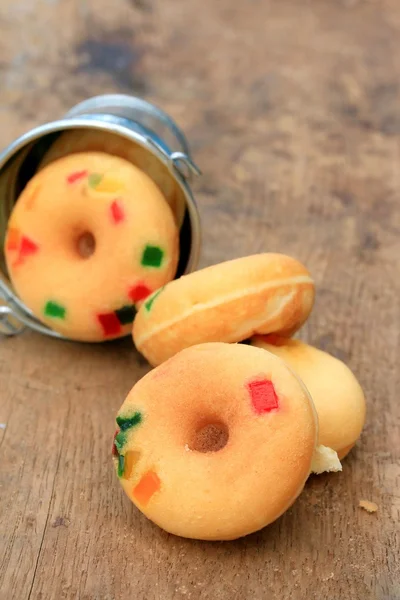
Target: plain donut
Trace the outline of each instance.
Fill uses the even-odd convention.
[[[273,335],[271,336],[256,336],[250,341],[253,345],[266,350],[281,358],[291,367],[303,381],[310,393],[315,405],[319,420],[319,444],[329,447],[337,452],[339,459],[343,459],[355,444],[361,433],[365,420],[366,407],[364,395],[359,383],[349,368],[341,361],[325,352],[313,347],[298,340],[287,339]]]
[[[240,342],[256,333],[278,332],[282,335],[289,336],[302,326],[312,309],[314,298],[314,284],[309,273],[301,263],[293,258],[279,254],[266,253],[244,257],[219,264],[192,273],[170,283],[150,297],[142,306],[137,315],[133,327],[133,339],[137,348],[154,367],[186,347],[205,342]]]

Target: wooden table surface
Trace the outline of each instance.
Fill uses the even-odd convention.
[[[64,343],[31,333],[0,341],[0,381],[1,505],[0,598],[6,600],[127,600],[368,599],[391,600],[400,598],[399,546],[400,478],[399,454],[400,324],[400,8],[398,1],[292,0],[192,0],[166,2],[159,0],[1,0],[0,13],[0,127],[2,147],[31,126],[62,115],[70,106],[91,95],[118,91],[141,95],[165,108],[185,130],[204,175],[194,188],[201,209],[204,237],[201,265],[265,250],[285,252],[305,262],[318,284],[316,307],[300,336],[342,359],[354,370],[366,392],[369,416],[359,444],[343,464],[343,473],[310,478],[300,499],[281,519],[258,533],[231,543],[203,543],[170,536],[143,518],[122,493],[109,457],[115,414],[131,386],[150,369],[128,340],[98,346]],[[371,515],[357,507],[361,498],[377,502],[378,512]]]

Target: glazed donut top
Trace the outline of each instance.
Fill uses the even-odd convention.
[[[129,497],[146,516],[166,530],[180,536],[210,540],[234,539],[260,529],[281,515],[294,501],[302,489],[309,474],[317,437],[317,417],[311,400],[304,386],[281,360],[263,350],[240,344],[208,343],[186,349],[149,373],[134,386],[120,409],[117,419],[118,428],[114,444],[114,461],[122,486]]]
[[[281,254],[265,253],[232,260],[197,271],[172,282],[159,290],[144,303],[138,313],[133,326],[133,338],[136,346],[153,365],[159,364],[182,349],[199,343],[216,341],[237,342],[248,338],[255,333],[279,332],[287,337],[298,329],[307,318],[312,308],[314,299],[314,285],[309,273],[303,265],[293,258]]]
[[[147,175],[123,159],[99,153],[73,154],[53,163],[38,173],[28,184],[17,201],[9,221],[5,245],[6,262],[12,282],[19,296],[38,318],[55,330],[73,339],[96,341],[128,334],[136,307],[148,294],[174,278],[178,259],[178,232],[170,209],[157,187]]]

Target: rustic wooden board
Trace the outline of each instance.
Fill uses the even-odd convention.
[[[400,322],[400,8],[397,1],[293,0],[188,0],[179,3],[156,0],[2,0],[0,7],[0,126],[2,146],[34,124],[57,117],[86,96],[115,91],[139,94],[162,105],[186,130],[204,175],[196,187],[204,228],[203,265],[262,250],[284,251],[304,261],[314,275],[318,291],[316,307],[301,336],[346,361],[361,380],[368,399],[368,421],[359,444],[344,463],[342,474],[311,478],[298,502],[277,522],[260,532],[233,543],[201,543],[169,536],[145,520],[124,497],[109,461],[114,415],[129,389],[149,368],[127,340],[101,346],[62,343],[30,333],[0,342],[0,422],[7,426],[0,430],[1,509],[0,596],[4,600],[119,599],[157,600],[330,599],[346,598],[389,600],[400,598],[399,546],[400,478],[399,454]],[[377,502],[379,511],[370,515],[358,508],[360,498]]]

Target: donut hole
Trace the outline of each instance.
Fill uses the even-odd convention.
[[[76,242],[76,246],[78,254],[81,258],[86,259],[90,258],[94,254],[96,247],[96,241],[94,235],[89,231],[85,231],[78,236]]]
[[[215,421],[213,422],[201,423],[195,430],[189,444],[188,445],[191,450],[203,453],[217,452],[225,447],[229,438],[229,429],[222,421]]]

